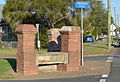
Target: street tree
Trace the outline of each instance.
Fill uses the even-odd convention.
[[[63,19],[67,19],[68,17],[68,0],[8,0],[3,10],[3,15],[6,21],[7,22],[9,23],[11,27],[15,29],[18,25],[26,23],[36,23],[36,21],[39,22],[46,22],[49,27],[53,27],[54,28],[56,24],[60,23]],[[34,9],[34,13],[30,13],[32,9],[33,11]],[[10,5],[13,4],[15,5]]]
[[[107,10],[106,10],[102,1],[90,0],[90,7],[91,5],[90,9],[87,9],[87,16],[84,17],[84,30],[85,34],[89,34],[88,33],[93,35],[96,36],[100,35],[101,33],[106,34],[107,34]]]

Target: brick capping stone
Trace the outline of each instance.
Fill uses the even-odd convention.
[[[25,75],[37,75],[39,73],[38,68],[36,64],[36,60],[35,47],[35,36],[36,32],[37,32],[35,27],[33,26],[35,25],[27,24],[23,24],[21,25],[18,27],[17,27],[16,31],[18,39],[18,43],[17,58],[17,72],[22,74]]]

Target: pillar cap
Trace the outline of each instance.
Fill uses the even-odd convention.
[[[30,24],[21,24],[21,25],[17,27],[15,31],[18,32],[37,32],[37,31],[34,25]]]
[[[60,31],[80,31],[80,27],[72,26],[63,26]]]

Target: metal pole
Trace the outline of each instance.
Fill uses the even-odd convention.
[[[118,29],[117,22],[116,11],[116,7],[114,7],[114,15],[115,21],[115,25]],[[118,33],[116,32],[117,40],[118,38]],[[116,31],[118,31],[117,29]]]
[[[39,24],[36,24],[38,34],[37,35],[37,44],[38,52],[40,49],[40,41],[39,36],[40,38],[39,31]]]
[[[111,2],[110,4],[111,0],[108,0],[108,49],[111,50],[111,39],[110,30],[111,18],[110,12],[111,8],[110,9],[111,5]]]
[[[119,14],[117,14],[117,32],[119,33]],[[118,35],[119,35],[120,34],[118,34]]]
[[[118,22],[117,26],[119,27],[119,14],[117,14],[117,22]]]
[[[113,44],[113,31],[114,33],[113,29],[113,25],[115,24],[111,24],[112,29],[111,33],[112,31],[111,41],[112,39],[112,46]]]
[[[120,28],[119,26],[120,22],[119,24],[120,20],[119,22],[120,17],[118,13],[118,31],[120,35]]]
[[[84,61],[83,52],[83,8],[81,8],[81,29],[82,33],[81,38],[81,59],[82,57],[81,62],[82,67],[84,65]]]
[[[116,7],[114,7],[114,12],[115,22],[115,26],[116,24]]]

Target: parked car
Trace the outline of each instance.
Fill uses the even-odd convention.
[[[89,36],[87,36],[83,37],[83,42],[94,42],[95,40],[93,36],[91,35]]]

